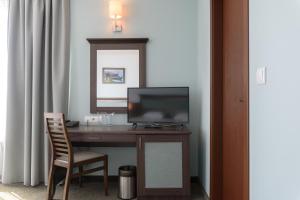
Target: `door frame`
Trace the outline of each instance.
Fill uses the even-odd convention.
[[[211,107],[211,114],[210,121],[211,119],[210,144],[210,200],[223,200],[223,158],[222,154],[223,134],[223,92],[225,92],[223,86],[223,78],[225,71],[223,68],[223,46],[224,42],[223,38],[224,22],[224,8],[225,0],[211,0],[211,101],[210,99]],[[248,117],[245,119],[248,126],[247,125],[246,141],[241,141],[247,144],[247,151],[244,158],[241,162],[245,163],[245,168],[243,176],[244,192],[245,194],[241,200],[249,200],[249,5],[248,0],[244,0],[248,3],[244,5],[247,12],[248,21],[242,29],[248,31],[248,36],[242,42],[246,49],[248,47],[248,55],[244,55],[246,64],[243,69],[244,74],[247,79],[245,88],[247,89],[246,94],[243,100],[248,108],[246,113]]]
[[[223,111],[222,113],[223,103],[223,41],[223,0],[211,0],[211,97],[210,101],[211,105],[210,112],[211,112],[210,121],[211,130],[210,131],[210,194],[210,200],[222,200],[222,135]]]

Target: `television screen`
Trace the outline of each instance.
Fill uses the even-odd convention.
[[[189,87],[153,87],[151,88],[128,88],[128,122],[131,123],[181,123],[188,123],[189,119]]]

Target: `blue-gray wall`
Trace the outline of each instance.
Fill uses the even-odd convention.
[[[250,0],[250,200],[300,200],[300,155],[300,92],[299,88],[300,84],[300,8],[300,0],[294,0],[284,1],[280,0]],[[267,67],[267,85],[260,86],[256,84],[255,79],[256,68]]]
[[[198,98],[198,106],[200,116],[197,122],[199,123],[199,146],[198,144],[199,152],[199,177],[204,188],[209,195],[210,187],[210,97],[210,87],[211,83],[210,77],[211,71],[211,60],[210,55],[211,51],[210,44],[210,5],[210,0],[199,0],[198,3],[198,52],[197,56],[198,66],[197,76]]]
[[[82,121],[85,115],[89,114],[89,101],[90,97],[89,90],[89,74],[90,70],[89,61],[89,45],[85,38],[96,37],[96,38],[109,37],[146,37],[150,38],[147,48],[147,86],[190,86],[190,99],[191,109],[190,118],[191,120],[190,127],[193,132],[191,139],[190,160],[191,158],[191,175],[198,176],[198,163],[199,111],[198,93],[199,91],[196,72],[198,67],[197,56],[198,51],[197,42],[197,0],[191,0],[187,1],[179,0],[124,0],[124,31],[120,34],[112,34],[111,28],[112,22],[108,16],[108,0],[71,0],[71,76],[70,103],[69,114],[70,118]],[[110,170],[111,174],[116,174],[118,166],[124,164],[134,164],[136,161],[136,150],[128,148],[101,148],[101,151],[109,153],[110,159]],[[115,116],[114,123],[119,124],[126,123],[126,115]]]

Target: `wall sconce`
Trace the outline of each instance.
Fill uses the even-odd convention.
[[[109,11],[110,19],[111,17],[114,21],[113,30],[113,32],[122,32],[122,25],[120,24],[118,24],[118,22],[122,17],[122,5],[120,0],[110,0],[109,3]]]

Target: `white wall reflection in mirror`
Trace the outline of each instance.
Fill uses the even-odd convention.
[[[97,107],[127,107],[127,87],[139,87],[139,50],[97,50]]]

